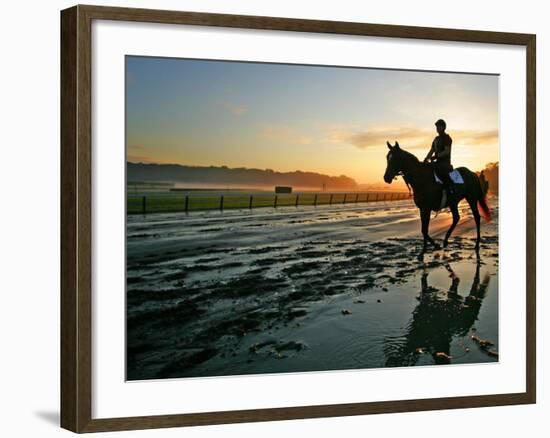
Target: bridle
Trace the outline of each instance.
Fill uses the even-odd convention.
[[[400,170],[395,174],[394,178],[396,178],[400,176],[404,178],[403,179],[407,187],[409,192],[409,196],[412,196],[412,193],[410,181],[410,172],[405,172],[404,170]]]
[[[412,197],[412,185],[411,183],[412,179],[412,175],[410,171],[406,171],[402,169],[397,172],[394,176],[394,178],[396,178],[400,176],[402,176],[405,183],[407,187],[409,194],[410,197]],[[397,142],[396,141],[396,145],[393,149],[388,141],[387,144],[390,149],[390,153],[395,150],[396,147],[399,152],[401,152],[399,146]]]

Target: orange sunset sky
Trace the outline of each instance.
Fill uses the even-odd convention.
[[[128,161],[210,166],[246,167],[287,171],[301,170],[353,177],[358,183],[381,183],[386,163],[386,140],[395,141],[421,159],[425,156],[436,133],[434,123],[439,118],[446,119],[448,132],[453,139],[453,165],[479,170],[487,163],[498,161],[498,76],[317,66],[137,57],[126,57],[126,132]]]

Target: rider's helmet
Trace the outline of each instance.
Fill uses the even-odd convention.
[[[435,126],[442,126],[444,130],[445,128],[446,130],[446,123],[443,119],[439,119],[435,122]]]

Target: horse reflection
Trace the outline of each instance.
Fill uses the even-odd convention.
[[[421,292],[417,298],[419,303],[412,313],[412,317],[407,326],[405,335],[396,337],[386,337],[384,351],[386,358],[386,366],[408,366],[415,365],[421,354],[431,354],[436,364],[450,363],[450,347],[453,336],[466,336],[476,321],[490,281],[489,275],[485,275],[480,283],[480,263],[477,261],[475,273],[469,295],[464,297],[458,293],[460,279],[454,272],[448,263],[444,266],[450,274],[451,282],[449,289],[445,294],[428,285],[428,273],[424,272],[421,278]]]

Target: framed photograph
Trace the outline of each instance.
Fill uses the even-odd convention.
[[[76,433],[536,403],[535,301],[535,35],[510,33],[267,17],[85,6],[61,11],[61,426]]]

